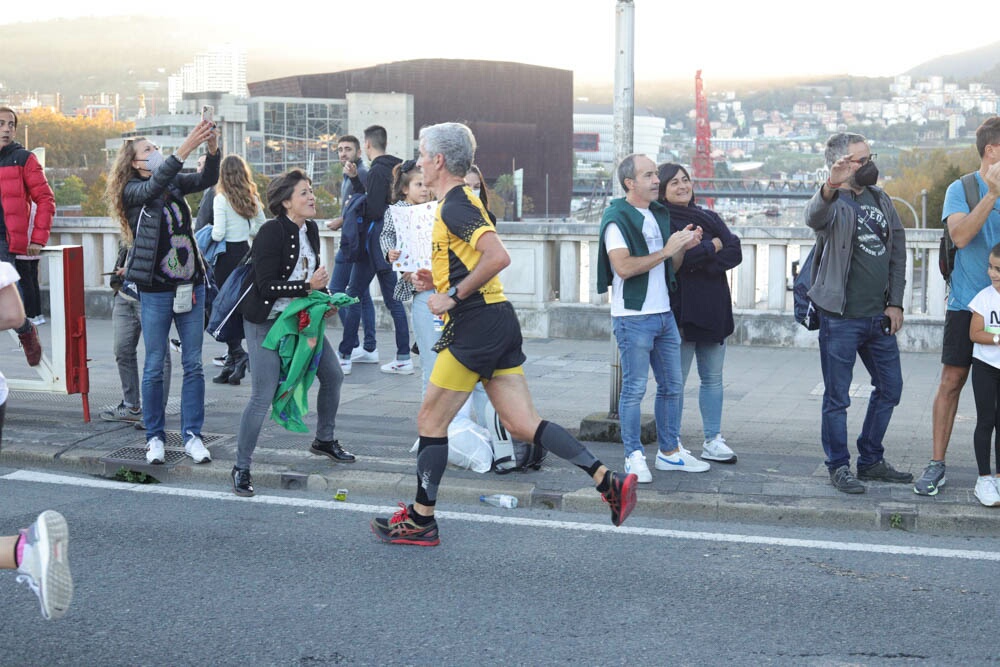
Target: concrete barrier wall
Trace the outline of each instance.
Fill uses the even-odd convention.
[[[601,339],[612,335],[607,297],[596,293],[597,242],[598,224],[561,220],[499,223],[498,228],[513,262],[501,275],[507,295],[516,308],[526,336]],[[732,338],[733,344],[816,346],[816,333],[803,330],[792,318],[791,291],[792,267],[814,244],[814,235],[807,227],[731,227],[742,240],[744,263],[728,273],[735,307],[736,330]],[[907,285],[904,297],[905,325],[899,337],[904,350],[939,350],[945,310],[946,286],[937,269],[939,230],[907,229]],[[117,253],[119,228],[110,218],[56,217],[50,244],[83,246],[87,314],[92,317],[110,317],[111,294],[105,273],[112,270]],[[321,260],[330,267],[339,242],[339,234],[323,230]],[[379,326],[392,326],[386,309],[378,308]],[[43,293],[48,280],[42,263]],[[382,300],[375,287],[375,300]]]

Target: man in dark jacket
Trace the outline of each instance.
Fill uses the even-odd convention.
[[[906,266],[905,231],[887,194],[875,186],[879,173],[866,138],[858,134],[837,133],[826,142],[826,162],[831,175],[805,207],[805,223],[816,232],[817,244],[809,296],[821,311],[819,341],[824,388],[821,437],[832,485],[844,493],[865,493],[865,486],[859,480],[911,483],[912,474],[895,470],[884,458],[883,439],[902,390],[901,364],[896,335],[904,323],[902,306]],[[857,477],[851,472],[847,436],[847,410],[856,354],[860,357],[871,375],[873,391],[858,441]]]
[[[16,113],[10,108],[0,106],[0,261],[14,262],[15,255],[38,255],[48,240],[55,211],[54,197],[38,159],[14,139],[17,123]],[[32,226],[31,221],[31,206],[33,202],[37,207]]]
[[[340,194],[341,212],[345,209],[353,196],[364,192],[364,185],[368,177],[368,169],[363,164],[360,154],[361,147],[359,139],[352,135],[343,135],[338,139],[337,151],[342,167],[342,178]],[[363,347],[355,348],[344,370],[345,374],[350,372],[350,363],[378,363],[379,359],[377,348],[374,305],[369,290],[363,290],[360,295],[361,325],[364,335]],[[341,246],[336,253],[333,270],[328,288],[331,293],[345,292],[357,262],[349,261],[347,252],[343,249],[344,239],[342,232]],[[327,222],[327,228],[333,231],[342,230],[344,219],[342,215]],[[344,322],[344,311],[338,311],[342,326]]]
[[[395,360],[383,365],[381,371],[392,374],[413,374],[413,366],[410,357],[409,328],[404,307],[393,296],[397,278],[391,266],[382,254],[379,242],[385,210],[389,204],[394,167],[402,162],[399,158],[386,153],[387,135],[384,127],[373,125],[364,130],[365,149],[371,164],[366,182],[362,184],[358,176],[351,180],[353,191],[366,193],[367,201],[361,240],[365,249],[364,256],[356,263],[346,293],[353,297],[359,297],[364,290],[369,290],[372,279],[377,276],[384,303],[392,315],[397,349]],[[358,331],[361,317],[361,306],[356,304],[341,310],[344,332],[339,348],[342,369],[346,375],[351,371],[353,350],[359,345]]]

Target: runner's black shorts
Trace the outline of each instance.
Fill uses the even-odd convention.
[[[942,345],[941,362],[945,365],[966,368],[971,367],[973,356],[973,345],[969,333],[972,316],[971,311],[963,310],[947,310],[946,313]]]
[[[507,300],[497,303],[479,305],[466,309],[459,308],[449,314],[449,318],[434,349],[439,354],[446,350],[463,366],[487,380],[499,371],[512,371],[519,368],[527,359],[522,350],[523,340],[519,322],[513,307]]]

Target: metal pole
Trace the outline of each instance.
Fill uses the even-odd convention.
[[[546,172],[545,179],[545,218],[548,219],[549,217],[549,174]]]
[[[615,86],[614,101],[614,120],[615,170],[622,159],[633,152],[634,126],[634,6],[633,0],[616,0]],[[608,419],[617,419],[622,382],[619,351],[613,333],[611,339],[611,356],[610,389]],[[612,177],[613,197],[623,197],[625,192],[617,177]]]
[[[927,207],[928,193],[927,189],[922,189],[921,194],[921,206],[922,214],[921,218],[922,222],[921,224],[921,228],[927,228]]]

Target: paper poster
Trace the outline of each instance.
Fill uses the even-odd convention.
[[[393,264],[393,269],[403,272],[413,272],[421,268],[431,269],[432,232],[438,201],[432,201],[428,203],[406,207],[394,207],[392,211],[397,241],[397,248],[401,253],[399,257]]]

